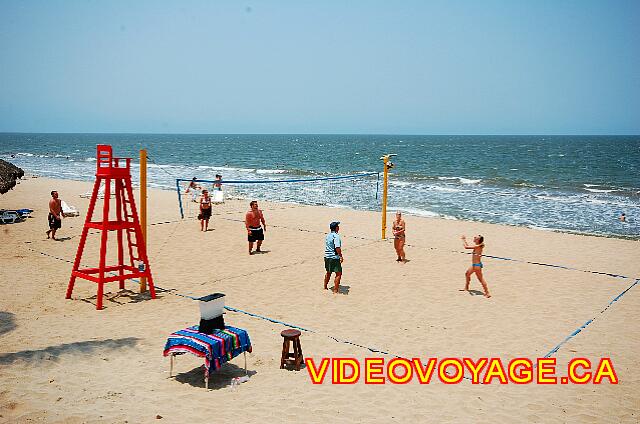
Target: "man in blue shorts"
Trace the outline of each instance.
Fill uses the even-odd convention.
[[[324,289],[327,290],[329,281],[332,273],[335,273],[333,293],[336,294],[339,292],[339,288],[342,272],[342,268],[343,256],[341,250],[341,239],[338,233],[340,222],[333,221],[330,225],[331,232],[326,236],[325,243],[325,249],[324,258],[326,274],[324,280]]]

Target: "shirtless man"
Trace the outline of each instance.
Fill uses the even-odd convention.
[[[61,201],[58,197],[58,191],[51,191],[52,198],[49,202],[49,212],[48,216],[49,230],[46,232],[48,240],[50,238],[56,240],[55,236],[57,229],[61,228],[61,221],[63,216],[62,212]]]
[[[469,288],[471,275],[475,273],[483,288],[485,297],[490,298],[491,296],[486,282],[483,276],[483,272],[482,271],[483,265],[481,261],[482,253],[485,246],[483,236],[479,235],[475,236],[473,242],[475,243],[472,245],[467,242],[465,234],[460,237],[463,240],[464,248],[473,250],[472,255],[472,266],[468,268],[465,274],[466,280],[465,288],[459,291],[469,291]]]
[[[250,210],[246,213],[245,220],[245,226],[248,234],[249,250],[249,255],[253,255],[253,243],[257,241],[256,253],[261,252],[261,246],[264,239],[264,233],[266,230],[266,223],[262,211],[259,210],[257,201],[250,201]]]
[[[202,196],[200,200],[200,221],[201,231],[207,232],[208,230],[209,221],[211,217],[212,212],[211,205],[211,199],[206,188],[202,192]]]

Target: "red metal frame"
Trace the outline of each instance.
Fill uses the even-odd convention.
[[[119,288],[124,290],[124,281],[128,279],[146,277],[148,281],[151,298],[156,298],[155,290],[146,250],[146,244],[143,238],[131,185],[130,158],[113,158],[112,153],[112,147],[108,145],[97,145],[97,162],[96,179],[73,267],[66,294],[66,298],[70,300],[76,278],[81,278],[98,284],[96,309],[101,310],[103,303],[104,283],[119,281]],[[101,230],[99,267],[79,269],[89,229]],[[106,262],[107,244],[108,235],[110,231],[117,231],[118,265],[107,266]],[[105,187],[103,208],[101,221],[93,221],[92,219],[100,187],[103,182]],[[109,220],[111,197],[111,184],[113,180],[115,193],[116,220]],[[123,231],[126,233],[129,257],[129,264],[125,265],[124,260]],[[140,269],[136,266],[136,262],[144,264],[144,270]]]

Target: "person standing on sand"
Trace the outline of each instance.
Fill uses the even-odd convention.
[[[402,215],[400,211],[397,211],[395,219],[393,223],[394,247],[396,251],[397,255],[396,262],[406,262],[404,249],[405,241],[405,232],[406,226],[405,222],[402,218]]]
[[[50,229],[46,231],[47,239],[52,238],[50,239],[56,240],[55,235],[57,230],[61,228],[62,212],[61,200],[58,197],[58,192],[54,190],[55,191],[51,191],[51,195],[52,199],[50,199],[49,204],[48,224]]]
[[[258,204],[255,200],[250,202],[250,210],[246,213],[245,220],[245,225],[248,235],[249,251],[249,255],[252,255],[253,243],[257,241],[256,253],[261,253],[261,246],[264,239],[264,233],[266,230],[266,223],[262,211],[258,208]]]
[[[213,190],[216,191],[222,191],[222,177],[220,174],[216,174],[215,177],[215,182],[213,186]]]
[[[202,191],[202,196],[200,200],[200,217],[201,231],[208,232],[208,226],[212,211],[211,208],[211,198],[210,198],[207,190],[206,189]]]
[[[192,192],[191,193],[192,201],[197,203],[197,198],[198,194],[197,191],[202,188],[196,182],[197,178],[193,177],[188,186],[185,192],[186,193]]]
[[[341,250],[341,239],[338,233],[340,228],[339,227],[340,222],[335,221],[330,224],[330,232],[325,239],[325,247],[324,260],[326,273],[324,279],[324,289],[327,290],[329,281],[332,273],[335,273],[333,293],[335,294],[339,293],[339,289],[342,272],[342,268],[343,256]]]
[[[483,272],[482,271],[483,265],[481,261],[482,253],[485,246],[483,236],[479,235],[474,237],[474,243],[472,246],[467,242],[465,234],[460,237],[463,240],[464,248],[473,250],[472,255],[472,266],[468,268],[465,274],[466,281],[465,288],[459,291],[469,291],[469,288],[471,275],[475,273],[478,279],[482,285],[484,290],[484,295],[487,299],[491,297],[488,286],[483,276]]]

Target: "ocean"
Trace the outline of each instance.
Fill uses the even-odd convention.
[[[55,178],[93,180],[95,171],[95,144],[111,144],[117,157],[138,157],[139,149],[147,148],[149,156],[149,186],[175,190],[175,178],[213,179],[218,172],[227,180],[263,180],[326,177],[382,171],[381,155],[395,153],[389,184],[389,211],[401,210],[408,214],[524,226],[541,230],[550,230],[624,238],[640,239],[640,136],[449,136],[401,135],[216,135],[142,134],[50,134],[0,133],[0,157],[34,174]],[[333,182],[333,192],[340,191],[342,195],[334,196],[333,206],[379,209],[379,198],[366,202],[349,200],[361,198],[362,185]],[[269,187],[279,193],[290,190],[287,200],[305,203],[307,199],[294,189],[295,184],[277,184]],[[627,222],[618,221],[621,213],[626,213]]]

